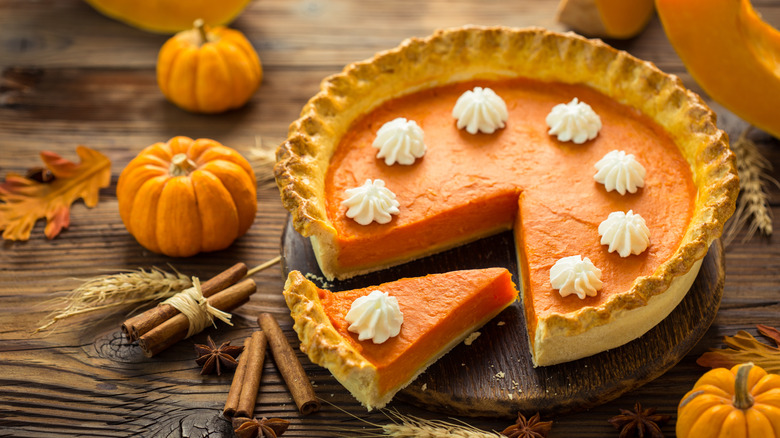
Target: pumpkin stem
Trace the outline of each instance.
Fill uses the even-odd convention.
[[[169,168],[169,174],[172,176],[187,176],[190,172],[196,168],[196,164],[191,160],[184,153],[180,153],[173,156]]]
[[[739,409],[746,410],[752,407],[754,403],[754,399],[748,389],[748,375],[754,364],[749,362],[739,366],[736,376],[735,383],[735,393],[733,401],[733,406]]]
[[[197,30],[201,38],[201,41],[199,45],[200,45],[204,44],[208,42],[208,36],[205,27],[205,23],[203,19],[198,18],[194,22],[194,26]]]

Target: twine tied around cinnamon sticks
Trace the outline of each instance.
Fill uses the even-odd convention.
[[[187,292],[187,295],[196,294],[192,298],[197,304],[184,304],[185,313],[175,306],[180,302],[188,298],[180,298],[170,302],[169,300],[139,315],[129,318],[122,326],[122,330],[131,341],[137,341],[146,356],[151,357],[176,343],[202,330],[213,321],[209,316],[202,316],[197,309],[198,315],[191,319],[185,314],[193,307],[210,307],[221,312],[228,312],[246,303],[257,288],[253,279],[245,278],[278,262],[280,258],[278,257],[249,270],[244,263],[237,263],[209,280],[201,284],[199,289],[194,292]],[[215,312],[218,316],[222,313]]]
[[[189,323],[189,328],[185,338],[189,338],[194,334],[201,332],[209,325],[214,325],[214,318],[219,319],[232,327],[231,319],[232,315],[229,313],[218,309],[209,304],[208,300],[204,297],[199,279],[196,277],[192,277],[193,286],[165,300],[162,304],[167,304],[173,307],[186,317]]]

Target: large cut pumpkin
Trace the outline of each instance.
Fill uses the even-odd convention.
[[[189,30],[180,32],[168,40],[160,50],[157,63],[157,81],[162,92],[173,103],[186,110],[201,113],[217,113],[242,106],[250,99],[262,81],[262,69],[259,58],[251,44],[241,32],[223,27],[209,28],[203,24],[202,20],[196,20],[195,27]]]
[[[120,216],[128,230],[142,246],[152,251],[176,257],[184,257],[225,248],[248,230],[254,220],[257,207],[255,175],[249,163],[236,151],[210,139],[194,139],[180,136],[146,147],[125,167],[120,176],[117,188]]]
[[[763,369],[750,363],[734,366],[731,370],[724,368],[717,368],[707,372],[696,382],[692,390],[685,395],[679,404],[676,432],[678,438],[719,438],[723,437],[746,438],[780,438],[780,376],[768,373]]]
[[[656,0],[656,7],[668,38],[692,76],[712,98],[745,120],[780,139],[780,118],[777,113],[780,106],[780,32],[762,20],[753,8],[749,0]]]
[[[201,18],[208,24],[213,26],[229,24],[246,7],[250,0],[85,0],[98,11],[105,15],[132,26],[148,31],[160,33],[175,33],[190,28],[195,19]]]
[[[558,9],[558,21],[569,26],[574,30],[587,36],[624,39],[633,37],[640,33],[646,26],[654,13],[653,0],[561,0]]]

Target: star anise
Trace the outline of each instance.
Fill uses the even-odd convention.
[[[278,418],[262,418],[261,420],[240,417],[232,419],[235,435],[239,438],[276,438],[282,435],[287,429],[289,425],[289,421]]]
[[[500,433],[510,438],[545,438],[552,427],[553,421],[540,421],[540,415],[538,412],[528,420],[520,413],[518,413],[518,417],[515,424],[507,428]]]
[[[664,435],[660,427],[670,419],[670,415],[662,414],[656,414],[654,408],[642,409],[641,404],[637,401],[633,412],[628,410],[620,409],[621,414],[611,418],[608,420],[616,429],[620,429],[620,438],[630,438],[634,437],[643,438],[664,438]]]
[[[196,363],[202,366],[201,375],[213,374],[216,370],[217,375],[221,375],[222,369],[231,370],[235,370],[237,366],[237,362],[236,358],[243,350],[244,346],[230,346],[230,341],[223,343],[218,349],[210,336],[207,339],[208,345],[196,344],[195,347],[197,355]]]

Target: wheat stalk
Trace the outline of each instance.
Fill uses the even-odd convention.
[[[192,280],[171,267],[174,273],[170,273],[153,266],[149,271],[142,269],[126,271],[115,274],[100,276],[85,280],[84,283],[64,297],[50,301],[51,306],[61,308],[49,314],[46,322],[35,330],[35,333],[45,330],[61,320],[72,317],[92,312],[112,309],[130,304],[136,304],[140,306],[149,302],[160,301],[170,297],[192,286]],[[281,255],[248,270],[246,278],[277,264],[281,259]]]
[[[96,311],[109,309],[130,304],[143,303],[165,299],[191,286],[191,279],[175,270],[170,273],[154,267],[148,271],[143,269],[96,277],[85,280],[83,284],[72,291],[65,297],[49,302],[54,306],[62,307],[50,314],[46,323],[35,330],[36,333],[49,328],[60,320]]]
[[[389,424],[381,425],[356,416],[342,408],[324,399],[319,399],[353,418],[374,427],[375,431],[367,431],[361,430],[359,435],[351,435],[352,438],[367,437],[379,437],[384,436],[398,438],[444,438],[448,437],[463,438],[505,438],[505,436],[495,432],[489,432],[479,429],[459,420],[455,419],[451,422],[440,420],[429,420],[402,414],[393,408],[380,411],[390,420]],[[355,429],[337,429],[342,432],[358,433]]]
[[[740,135],[736,141],[732,143],[731,148],[736,157],[738,175],[740,180],[740,193],[735,212],[724,231],[724,244],[728,246],[747,223],[748,226],[744,241],[748,240],[757,232],[769,237],[773,231],[771,210],[766,192],[767,182],[780,187],[777,180],[768,175],[772,169],[772,165],[759,151],[755,143],[747,137],[752,127],[748,127]]]
[[[504,436],[495,432],[487,432],[476,428],[465,423],[457,424],[439,420],[428,420],[415,417],[402,415],[396,411],[390,411],[390,415],[395,416],[394,423],[381,426],[385,436],[397,438],[443,438],[447,437],[466,438],[498,438]]]
[[[259,136],[255,137],[256,144],[248,150],[249,160],[255,172],[259,189],[264,189],[275,185],[275,178],[273,172],[273,168],[276,162],[275,151],[275,147],[265,147],[263,138]],[[281,143],[281,140],[273,140],[269,143],[274,144]]]

